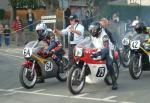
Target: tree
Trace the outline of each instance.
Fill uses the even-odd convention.
[[[12,12],[11,16],[13,20],[16,16],[16,11],[17,9],[21,9],[34,8],[32,9],[38,8],[38,4],[39,0],[8,0],[11,7],[12,7],[12,11],[11,14]]]

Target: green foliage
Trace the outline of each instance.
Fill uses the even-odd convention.
[[[0,9],[0,19],[1,21],[4,17],[5,12],[4,9]]]
[[[14,8],[20,9],[24,8],[22,9],[28,8],[37,9],[35,8],[40,8],[41,4],[40,0],[9,0],[10,5]]]

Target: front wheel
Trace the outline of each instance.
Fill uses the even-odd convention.
[[[63,64],[61,68],[63,69],[63,72],[59,72],[59,70],[56,77],[59,81],[63,82],[67,80],[67,70],[65,70],[65,66],[66,67],[68,63],[68,58],[67,60],[64,56],[62,59]]]
[[[130,49],[127,49],[123,51],[122,56],[122,63],[124,67],[129,67],[129,64],[131,59],[130,56],[131,58],[131,53]]]
[[[131,61],[129,65],[129,70],[130,74],[133,79],[139,79],[142,73],[142,66],[139,66],[139,56],[134,55],[131,57]]]
[[[81,77],[81,73],[82,69],[77,66],[74,66],[70,69],[69,74],[67,80],[68,87],[69,91],[73,94],[79,94],[82,90],[85,84],[85,77]]]
[[[34,87],[36,82],[37,76],[37,74],[34,68],[33,73],[31,69],[31,68],[24,66],[23,65],[20,71],[19,77],[21,85],[25,88],[29,89]]]
[[[109,73],[109,71],[104,80],[104,82],[108,85],[112,85],[112,79]],[[113,65],[114,70],[116,78],[117,80],[119,75],[119,70],[118,66],[116,62],[114,62]]]

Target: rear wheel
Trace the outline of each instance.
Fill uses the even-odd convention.
[[[112,85],[112,79],[109,73],[109,71],[104,80],[104,82],[108,85]],[[114,62],[113,65],[114,70],[116,78],[118,79],[119,74],[119,70],[118,66],[116,62]]]
[[[65,70],[65,66],[66,67],[68,63],[68,58],[67,60],[64,56],[62,59],[63,64],[61,68],[63,69],[63,72],[59,72],[59,70],[56,77],[58,80],[63,82],[67,80],[67,70]]]
[[[129,70],[130,74],[133,79],[139,79],[142,73],[142,66],[139,66],[139,57],[135,55],[134,55],[131,57],[131,61],[129,65]]]
[[[85,84],[85,77],[81,77],[81,68],[80,68],[77,66],[72,66],[72,67],[69,72],[69,74],[67,80],[68,87],[69,91],[73,94],[79,94],[82,90]]]
[[[37,72],[36,74],[35,68],[32,73],[31,68],[24,66],[23,65],[20,71],[19,77],[21,85],[26,88],[29,89],[34,87],[36,82],[37,76]]]

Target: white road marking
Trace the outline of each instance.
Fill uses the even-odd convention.
[[[1,96],[6,96],[15,94],[17,92],[10,92],[12,93],[8,93],[0,95]]]
[[[19,87],[17,88],[9,89],[9,91],[13,91],[18,90],[23,88],[24,87]]]
[[[135,102],[120,102],[123,103],[137,103]]]
[[[80,97],[84,95],[78,96],[74,96],[62,95],[55,94],[45,93],[40,93],[38,92],[42,91],[46,89],[43,89],[31,92],[25,91],[21,91],[13,89],[7,89],[9,90],[4,89],[0,89],[0,91],[11,92],[4,95],[11,95],[17,93],[29,94],[34,95],[49,96],[54,97],[67,98],[74,99],[87,100],[96,101],[100,101],[112,103],[135,103],[133,102],[129,102],[121,101],[111,100],[109,99],[116,98],[116,96],[112,96],[104,98],[105,99],[97,98],[84,97]],[[88,94],[86,93],[83,94],[86,95]],[[15,91],[12,91],[13,90]]]
[[[41,89],[39,90],[34,91],[31,93],[36,93],[39,92],[47,90],[45,89]]]
[[[11,54],[6,53],[8,54],[5,53],[5,54],[1,52],[0,51],[0,55],[3,55],[10,56],[23,59],[25,57],[21,56],[18,56]]]
[[[118,97],[116,96],[111,96],[104,98],[104,100],[108,100]]]
[[[84,93],[82,94],[81,94],[73,96],[71,97],[82,97],[89,94],[90,93]]]

